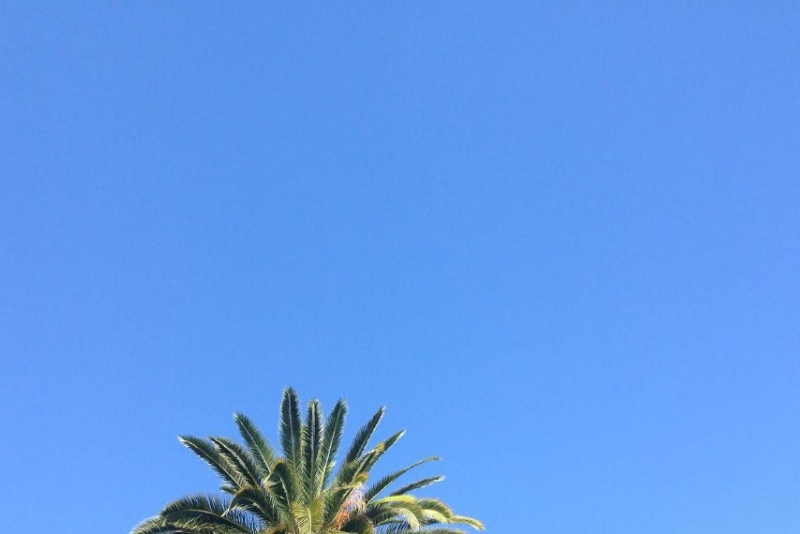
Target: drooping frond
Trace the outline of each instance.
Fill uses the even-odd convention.
[[[285,459],[289,461],[294,465],[299,467],[301,459],[300,448],[301,450],[301,418],[298,398],[293,388],[287,388],[284,392],[281,405],[281,420],[280,429],[282,448],[284,453]]]
[[[361,456],[377,426],[384,414],[385,408],[381,407],[373,416],[357,433],[345,458],[345,464],[353,461]]]
[[[450,523],[453,516],[452,510],[444,503],[436,499],[420,499],[416,502],[422,510],[425,524],[441,523]]]
[[[250,487],[245,487],[238,491],[232,499],[229,505],[229,510],[239,508],[250,512],[259,517],[264,524],[276,524],[280,523],[280,515],[275,503],[270,493],[262,488]]]
[[[253,534],[259,530],[259,524],[245,513],[234,510],[229,510],[228,503],[214,496],[194,495],[177,500],[165,506],[159,514],[166,524],[196,532],[210,532],[222,534]]]
[[[145,521],[136,526],[132,531],[131,534],[193,534],[194,531],[192,531],[165,524],[164,520],[160,516],[156,516]]]
[[[451,523],[462,524],[470,526],[478,530],[485,530],[484,524],[480,521],[474,518],[461,515],[455,515],[455,514],[450,517],[449,522]]]
[[[210,440],[228,463],[236,472],[248,485],[256,487],[261,484],[261,477],[259,474],[259,469],[253,460],[249,452],[240,445],[226,438],[212,437]]]
[[[382,478],[368,489],[365,494],[368,501],[373,499],[390,484],[411,470],[425,463],[439,460],[440,458],[436,456],[434,456],[418,461],[404,468]]]
[[[251,453],[252,456],[259,468],[259,473],[262,478],[266,477],[270,474],[272,466],[276,457],[275,451],[269,443],[263,436],[255,424],[249,418],[242,414],[236,413],[234,418],[242,437]]]
[[[179,439],[182,444],[191,450],[208,464],[217,475],[228,484],[222,487],[231,487],[235,490],[245,485],[244,481],[240,475],[212,443],[201,438],[193,436],[181,436]]]
[[[316,485],[315,493],[319,494],[327,484],[335,464],[335,458],[342,436],[347,408],[344,400],[339,400],[327,418],[324,429],[324,437],[321,445],[314,476],[314,480]]]

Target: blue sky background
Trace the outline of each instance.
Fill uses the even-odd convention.
[[[235,435],[231,412],[245,411],[274,438],[281,390],[289,384],[330,408],[339,396],[350,401],[349,436],[380,404],[389,407],[380,436],[405,427],[409,433],[382,466],[387,471],[434,453],[444,460],[423,473],[448,475],[432,494],[485,522],[490,532],[595,533],[797,533],[800,523],[800,6],[794,2],[456,2],[382,3],[206,2],[18,2],[0,1],[0,342],[1,514],[17,533],[125,533],[173,497],[216,488],[211,472],[175,441],[178,433]]]

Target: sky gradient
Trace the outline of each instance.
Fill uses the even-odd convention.
[[[177,443],[177,434],[235,436],[232,412],[246,412],[275,440],[281,390],[291,384],[304,400],[319,398],[327,410],[342,396],[350,405],[348,437],[382,404],[388,407],[380,438],[404,427],[408,433],[385,461],[384,472],[436,453],[444,460],[423,472],[448,476],[429,492],[486,524],[489,532],[702,534],[797,533],[800,524],[800,5],[790,2],[653,2],[638,6],[614,2],[263,3],[253,2],[0,2],[0,396],[1,512],[20,534],[125,533],[174,497],[216,489],[212,472]]]

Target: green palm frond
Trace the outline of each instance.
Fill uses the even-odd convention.
[[[367,490],[365,494],[367,500],[370,501],[378,495],[388,486],[393,482],[411,470],[425,463],[436,461],[440,459],[438,456],[433,456],[416,462],[404,468],[382,478]]]
[[[157,517],[149,519],[139,524],[132,530],[131,534],[193,534],[193,532],[170,525],[165,524],[163,518],[157,516]]]
[[[370,457],[369,462],[366,463],[363,468],[365,472],[369,472],[372,468],[383,455],[405,434],[405,430],[401,430],[375,446],[370,453]]]
[[[296,484],[290,463],[285,460],[277,460],[273,467],[273,471],[269,480],[268,490],[283,513],[284,517],[291,517],[291,505],[297,498]]]
[[[313,400],[308,403],[306,423],[303,427],[302,432],[303,474],[303,488],[306,502],[312,501],[316,496],[316,484],[317,460],[319,456],[323,438],[323,431],[321,411],[319,401]]]
[[[406,485],[391,493],[391,495],[403,495],[408,493],[442,481],[445,477],[440,475],[426,478],[416,481]]]
[[[273,448],[263,436],[256,425],[246,416],[239,413],[235,413],[234,418],[242,437],[251,453],[254,460],[259,467],[259,473],[263,479],[271,473],[272,466],[277,456]]]
[[[298,528],[297,534],[312,534],[320,531],[322,523],[322,504],[321,499],[316,499],[307,505],[297,502],[292,504],[292,512],[294,521]]]
[[[209,439],[216,447],[220,454],[247,485],[254,486],[260,486],[262,478],[259,474],[259,469],[253,460],[249,452],[239,444],[225,438],[213,437]]]
[[[449,520],[450,523],[454,523],[467,525],[476,529],[477,530],[485,530],[485,526],[482,522],[474,518],[469,517],[460,515],[452,515]]]
[[[316,493],[319,494],[327,484],[335,464],[334,460],[338,450],[343,430],[347,408],[344,400],[339,400],[334,407],[325,423],[323,440],[317,460],[317,464],[314,476],[316,487]]]
[[[261,519],[264,524],[275,524],[280,523],[280,515],[276,504],[271,494],[262,488],[250,487],[245,487],[238,491],[233,497],[228,507],[228,511],[235,509],[241,509],[249,511]]]
[[[361,456],[377,426],[384,415],[385,408],[381,407],[365,425],[358,431],[350,448],[345,457],[345,463],[352,462]]]
[[[295,466],[299,466],[301,459],[301,419],[298,399],[296,393],[293,388],[287,388],[284,393],[281,405],[281,420],[280,429],[282,446],[285,458]]]
[[[234,469],[211,442],[194,436],[180,436],[179,441],[206,462],[212,469],[215,473],[227,483],[228,487],[232,487],[234,490],[246,485],[240,474]]]
[[[244,512],[235,510],[229,510],[229,503],[215,496],[194,495],[174,501],[163,508],[159,515],[163,518],[165,524],[196,531],[210,531],[221,534],[238,533],[250,534],[259,531],[258,523]]]

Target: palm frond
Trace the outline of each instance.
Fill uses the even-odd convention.
[[[282,400],[281,407],[281,419],[280,430],[282,446],[285,458],[295,466],[299,466],[301,459],[300,449],[301,447],[301,420],[298,397],[294,389],[290,387],[285,390]]]
[[[236,533],[252,534],[259,530],[259,525],[251,516],[244,512],[229,509],[229,503],[215,496],[194,495],[174,501],[163,508],[160,514],[166,524],[189,530],[210,531],[221,534]]]
[[[478,530],[485,530],[484,524],[480,521],[474,518],[469,517],[460,515],[452,515],[449,519],[449,523],[455,523],[467,525],[472,527]]]
[[[345,464],[353,461],[362,455],[371,437],[384,414],[385,408],[381,407],[365,425],[358,431],[348,452],[345,457]]]
[[[273,499],[270,493],[263,488],[245,487],[238,491],[233,497],[228,507],[228,510],[239,508],[249,511],[260,518],[264,524],[275,524],[280,522],[279,512]]]
[[[425,463],[439,460],[440,458],[436,456],[432,456],[418,461],[404,468],[382,478],[368,489],[365,494],[367,500],[370,501],[382,492],[387,486],[411,470]]]
[[[266,477],[270,474],[272,465],[276,458],[276,454],[273,448],[263,436],[255,424],[249,418],[242,414],[236,413],[234,418],[242,437],[251,453],[254,460],[259,467],[259,473],[262,477]]]
[[[308,403],[306,423],[302,430],[303,472],[303,488],[307,503],[312,501],[316,496],[316,482],[315,478],[316,474],[317,461],[322,443],[323,435],[322,417],[320,405],[317,400],[313,400]]]
[[[180,436],[179,441],[206,462],[218,476],[224,480],[227,484],[237,489],[245,485],[241,475],[231,466],[227,460],[212,443],[201,438],[193,436]]]
[[[209,439],[217,448],[220,453],[227,461],[230,466],[238,473],[240,477],[250,485],[256,487],[260,485],[262,480],[259,474],[259,469],[248,450],[247,450],[237,443],[225,438],[213,437]]]
[[[429,511],[434,513],[442,518],[439,522],[450,522],[451,518],[454,516],[452,510],[444,503],[438,499],[428,498],[418,499],[417,503],[420,507],[422,509],[427,512]]]
[[[373,450],[374,454],[372,455],[369,463],[365,465],[364,470],[368,472],[370,471],[377,461],[405,434],[405,430],[401,430],[375,446]]]
[[[157,515],[156,517],[146,520],[135,527],[131,532],[131,534],[194,534],[194,531],[191,531],[166,524],[163,518]]]
[[[327,418],[324,429],[324,436],[318,457],[314,478],[316,486],[316,493],[321,493],[323,489],[327,484],[335,464],[334,460],[338,449],[343,431],[347,408],[344,400],[339,400]]]
[[[444,480],[444,476],[433,476],[416,481],[406,485],[391,493],[391,495],[402,495]]]
[[[268,491],[281,510],[284,518],[291,518],[291,505],[297,499],[297,494],[293,471],[289,463],[285,460],[277,460],[274,465],[272,473],[269,480]]]
[[[321,499],[317,498],[308,504],[303,504],[299,502],[292,503],[292,512],[295,524],[298,528],[297,534],[310,534],[320,532],[322,524],[322,504]]]

